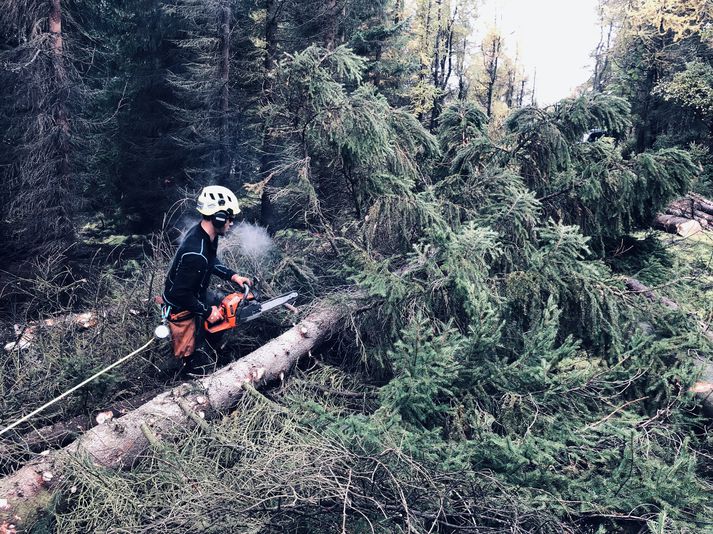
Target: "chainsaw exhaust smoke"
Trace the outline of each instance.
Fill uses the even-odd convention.
[[[234,226],[228,235],[223,240],[224,246],[234,252],[238,252],[252,263],[258,262],[262,260],[273,250],[275,246],[266,229],[260,226],[244,222],[242,222]]]

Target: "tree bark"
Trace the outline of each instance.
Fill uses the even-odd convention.
[[[326,16],[325,17],[325,36],[324,41],[325,47],[329,50],[333,50],[337,47],[338,33],[338,24],[339,18],[337,14],[338,8],[337,0],[327,0],[324,3]]]
[[[694,360],[699,369],[700,374],[698,380],[690,390],[700,402],[705,412],[709,417],[713,417],[713,363],[706,359],[697,355],[693,355]],[[659,302],[669,309],[674,310],[680,310],[680,306],[675,302],[667,298],[657,295],[652,289],[633,278],[625,278],[625,285],[631,291],[642,295],[648,300],[652,302]],[[709,326],[696,318],[694,318],[703,336],[713,344],[713,331],[709,330]]]
[[[626,278],[625,283],[629,291],[640,294],[648,300],[652,302],[659,301],[666,307],[672,310],[679,310],[680,308],[677,303],[665,297],[658,296],[647,286],[633,278]]]
[[[516,68],[515,64],[509,69],[507,74],[508,82],[505,95],[505,101],[508,108],[512,109],[514,101],[515,96],[515,82],[516,74],[515,70]]]
[[[666,209],[666,215],[696,221],[704,228],[709,229],[713,229],[713,202],[706,198],[690,191],[686,196],[678,199],[670,203]]]
[[[432,68],[432,77],[434,86],[437,90],[436,95],[433,100],[432,105],[430,124],[429,128],[431,132],[435,131],[438,125],[438,120],[442,112],[444,101],[447,95],[448,86],[453,68],[454,42],[454,32],[455,24],[458,13],[458,6],[456,6],[453,14],[447,18],[447,24],[443,27],[443,5],[442,0],[437,0],[438,18],[438,26],[435,39],[434,48],[434,56]]]
[[[285,0],[265,0],[266,13],[265,32],[266,53],[263,64],[263,106],[269,106],[272,100],[272,94],[274,79],[275,60],[277,53],[277,40],[278,18]],[[263,127],[263,134],[261,148],[259,176],[264,179],[268,176],[277,147],[274,137],[270,130],[271,125],[267,121]],[[277,229],[279,217],[271,197],[270,191],[267,187],[262,191],[261,200],[260,220],[262,225],[266,227],[270,233],[274,233]]]
[[[29,525],[50,500],[54,491],[64,478],[64,469],[72,456],[86,457],[96,465],[111,469],[130,468],[150,446],[150,442],[183,427],[202,425],[202,419],[212,419],[234,406],[244,389],[244,382],[257,387],[270,382],[284,379],[298,360],[320,344],[332,333],[349,310],[354,308],[363,294],[359,292],[340,293],[340,303],[318,303],[314,312],[288,331],[240,360],[225,367],[210,376],[184,384],[158,396],[126,415],[95,427],[69,446],[32,461],[11,475],[0,480],[0,528],[11,523],[20,526]]]
[[[62,29],[62,17],[61,0],[51,0],[49,18],[50,44],[57,96],[53,111],[56,128],[55,146],[57,157],[57,165],[55,178],[58,182],[55,190],[59,192],[61,196],[57,199],[58,213],[57,220],[52,222],[57,231],[58,236],[68,242],[73,230],[73,224],[71,218],[71,202],[68,202],[68,194],[71,182],[70,169],[70,126],[67,108],[69,85],[67,70],[65,64]]]
[[[495,86],[497,82],[498,69],[498,65],[500,57],[501,45],[501,39],[499,35],[493,37],[491,54],[487,66],[488,80],[487,84],[486,107],[486,112],[489,118],[492,113],[492,107],[494,96]]]
[[[667,209],[667,215],[672,215],[678,217],[685,218],[689,220],[697,221],[702,227],[706,228],[710,227],[713,228],[713,216],[701,211],[695,210],[691,211],[680,207],[675,207],[669,206]]]
[[[695,193],[689,193],[686,197],[692,201],[695,210],[701,211],[709,215],[713,215],[713,201]]]
[[[698,221],[672,215],[658,214],[654,220],[654,227],[665,231],[669,233],[677,234],[683,237],[688,237],[702,231],[701,225]]]
[[[221,10],[220,30],[221,34],[221,50],[220,73],[221,84],[220,99],[220,107],[221,111],[220,122],[220,141],[221,145],[220,160],[220,180],[224,185],[228,184],[232,166],[230,146],[229,125],[229,101],[230,47],[230,32],[231,10],[226,1],[222,3]]]
[[[523,78],[520,83],[520,90],[517,101],[517,107],[519,108],[523,106],[525,91],[526,80],[523,76]]]

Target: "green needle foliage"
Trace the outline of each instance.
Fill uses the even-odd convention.
[[[444,109],[437,140],[406,112],[394,109],[361,76],[363,62],[345,47],[309,49],[284,58],[269,113],[282,150],[282,170],[291,180],[277,191],[304,229],[288,235],[306,245],[281,262],[318,291],[347,282],[356,283],[379,305],[353,320],[360,327],[360,347],[347,343],[339,354],[353,374],[327,367],[289,383],[269,399],[246,399],[234,415],[203,433],[157,449],[132,473],[101,473],[86,464],[76,466],[68,509],[58,518],[60,531],[111,530],[119,521],[134,532],[162,530],[267,532],[400,531],[633,532],[660,524],[677,531],[696,530],[713,513],[706,452],[709,448],[687,390],[696,378],[688,356],[705,348],[683,317],[636,306],[608,266],[599,257],[611,240],[645,224],[670,197],[687,190],[694,170],[688,154],[673,148],[626,157],[614,138],[584,144],[579,141],[590,120],[619,136],[629,123],[625,103],[613,97],[584,97],[542,110],[528,107],[512,115],[502,136],[495,140],[485,127],[485,116],[475,105],[459,103]],[[319,231],[328,244],[308,239],[309,231]]]
[[[707,307],[671,311],[627,293],[619,273],[639,275],[666,293],[685,261],[674,261],[664,247],[634,238],[668,202],[695,187],[703,147],[632,139],[646,106],[612,94],[587,93],[544,108],[529,106],[513,109],[501,124],[467,96],[466,72],[459,73],[460,97],[452,102],[445,72],[431,84],[427,54],[410,61],[404,43],[410,28],[435,41],[440,55],[446,22],[428,18],[430,2],[416,2],[425,27],[410,26],[399,2],[262,2],[174,0],[152,12],[167,28],[159,87],[165,123],[155,129],[183,182],[217,179],[245,185],[277,241],[268,283],[273,288],[297,289],[308,298],[330,295],[355,284],[367,297],[362,308],[345,322],[351,327],[275,389],[245,396],[225,419],[154,446],[131,472],[109,472],[76,458],[48,527],[58,532],[580,532],[589,534],[710,531],[713,442],[689,390],[697,378],[692,359],[710,354],[710,344],[697,331]],[[61,340],[49,335],[41,346],[79,353],[50,361],[64,384],[102,362],[88,335]],[[693,113],[704,113],[705,92],[687,99],[686,87],[706,88],[708,64],[694,65],[662,82],[656,95]],[[32,389],[40,364],[25,373],[19,352],[3,368],[3,386],[9,392]],[[682,272],[697,281],[680,295],[689,302],[707,294],[701,273],[710,266],[699,252]],[[109,279],[101,300],[118,303],[125,292],[143,299],[145,288]],[[150,323],[142,316],[95,337],[129,340]],[[102,399],[132,383],[119,375],[97,385],[93,394]],[[400,107],[414,91],[429,96],[420,116]],[[458,2],[438,2],[438,14],[463,6]],[[140,176],[159,165],[159,157],[145,161]],[[606,134],[592,143],[586,137],[595,127]],[[22,402],[5,400],[6,409],[19,413]],[[144,305],[123,301],[128,314]],[[140,112],[121,110],[123,122]],[[141,93],[138,80],[129,94]]]

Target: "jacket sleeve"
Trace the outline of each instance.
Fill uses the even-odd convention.
[[[212,274],[214,274],[220,278],[226,281],[230,281],[233,275],[237,274],[236,272],[228,268],[222,264],[220,260],[216,257],[213,261],[212,268]]]
[[[202,316],[208,316],[210,313],[210,308],[196,297],[196,288],[200,286],[202,280],[208,267],[207,260],[202,255],[190,254],[184,254],[180,260],[174,276],[174,283],[170,290],[166,292],[166,297],[170,304]]]

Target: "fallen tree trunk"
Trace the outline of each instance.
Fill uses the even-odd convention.
[[[682,209],[689,212],[699,211],[713,216],[713,201],[690,191],[686,196],[678,199],[670,203],[669,207]]]
[[[701,403],[705,411],[709,416],[713,416],[713,363],[703,357],[697,356],[693,356],[699,369],[700,375],[698,380],[691,389]],[[629,277],[625,279],[625,284],[630,291],[640,294],[650,301],[654,302],[658,301],[667,308],[673,310],[680,310],[680,306],[675,302],[665,297],[657,295],[653,290],[636,279]],[[697,325],[704,336],[713,344],[713,331],[709,330],[709,325],[695,318]]]
[[[10,456],[13,451],[20,449],[27,452],[40,452],[47,449],[60,447],[67,444],[97,424],[101,424],[112,418],[118,418],[135,409],[159,394],[161,390],[155,389],[115,403],[105,409],[95,410],[93,414],[87,415],[80,415],[18,435],[13,441],[6,443],[0,443],[0,458]]]
[[[639,281],[633,278],[627,277],[625,280],[625,285],[631,292],[640,294],[648,300],[652,302],[659,301],[666,307],[673,310],[679,310],[680,308],[677,303],[665,297],[659,296],[654,293],[653,290]]]
[[[658,214],[654,220],[654,227],[665,231],[671,233],[679,235],[683,237],[688,237],[702,231],[701,223],[695,220],[677,216],[664,214]]]
[[[184,384],[158,396],[128,414],[95,427],[67,447],[50,453],[29,463],[11,475],[0,480],[0,533],[4,527],[10,533],[10,525],[27,526],[51,500],[53,492],[66,477],[64,471],[72,457],[84,457],[98,466],[115,469],[130,467],[156,440],[183,427],[203,426],[205,419],[215,418],[234,406],[247,384],[258,386],[271,381],[282,380],[300,358],[322,343],[335,329],[348,312],[355,306],[363,295],[357,292],[341,292],[341,303],[323,303],[312,313],[295,326],[245,357],[219,370],[210,376]]]
[[[72,313],[58,317],[45,319],[41,321],[32,321],[25,325],[14,325],[15,334],[17,337],[16,341],[8,343],[4,346],[4,350],[7,352],[17,349],[21,350],[29,347],[33,341],[39,328],[52,328],[65,325],[71,325],[84,330],[95,327],[98,323],[99,317],[97,313],[93,311],[79,313]]]
[[[655,219],[653,223],[654,227],[672,233],[687,237],[703,229],[713,229],[713,202],[700,195],[691,192],[684,197],[675,200],[668,205],[665,214],[659,214]],[[700,224],[700,230],[695,224],[696,222]]]

